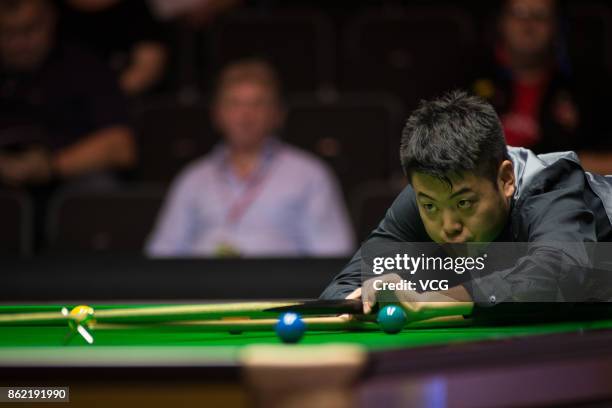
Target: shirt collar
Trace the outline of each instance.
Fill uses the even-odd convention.
[[[282,144],[277,137],[273,136],[268,138],[265,142],[261,152],[262,160],[257,171],[258,171],[270,164],[280,149]],[[229,169],[228,163],[229,147],[226,142],[219,142],[212,150],[212,158],[220,172],[227,172]]]

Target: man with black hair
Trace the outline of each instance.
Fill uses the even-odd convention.
[[[365,312],[370,311],[378,296],[371,286],[371,279],[362,284],[362,264],[366,257],[364,249],[366,245],[391,246],[400,242],[451,244],[506,242],[524,242],[530,245],[529,255],[509,268],[467,280],[444,291],[419,293],[406,291],[398,294],[402,304],[432,300],[491,304],[536,298],[540,301],[555,301],[559,285],[579,287],[582,283],[580,274],[560,276],[557,264],[586,266],[589,261],[582,253],[573,253],[571,247],[554,243],[581,243],[610,241],[612,237],[612,179],[583,171],[576,155],[572,152],[537,155],[527,149],[507,147],[499,118],[490,104],[478,97],[461,92],[452,92],[436,100],[426,101],[409,117],[403,131],[400,150],[401,164],[410,183],[396,199],[377,228],[372,233],[343,271],[339,273],[321,295],[323,299],[354,298],[363,297]]]

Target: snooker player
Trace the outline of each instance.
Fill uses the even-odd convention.
[[[560,301],[559,287],[580,287],[586,280],[578,273],[561,273],[558,265],[565,265],[588,268],[589,260],[584,250],[571,245],[609,241],[612,237],[612,179],[584,171],[575,153],[567,152],[536,155],[528,149],[507,147],[500,121],[493,107],[478,97],[455,91],[435,100],[423,102],[408,119],[403,131],[400,149],[401,162],[409,184],[394,201],[381,222],[346,266],[321,295],[321,299],[362,298],[366,314],[377,301],[384,302],[372,283],[376,280],[398,281],[399,276],[393,273],[369,279],[362,274],[366,246],[391,247],[400,243],[431,243],[435,245],[481,243],[529,243],[529,252],[510,267],[484,274],[440,291],[395,291],[394,296],[405,308],[412,309],[428,302],[466,302],[486,306],[528,299],[543,302]]]

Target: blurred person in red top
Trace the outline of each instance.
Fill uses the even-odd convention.
[[[608,82],[607,76],[600,73],[590,72],[586,76],[574,71],[568,58],[560,28],[561,23],[559,5],[553,0],[505,0],[502,5],[497,22],[498,40],[484,70],[471,86],[473,91],[493,104],[501,118],[507,143],[513,146],[525,147],[540,153],[563,150],[575,150],[579,153],[584,165],[590,170],[602,173],[612,173],[612,154],[595,152],[610,149],[612,138],[606,118],[605,96]]]

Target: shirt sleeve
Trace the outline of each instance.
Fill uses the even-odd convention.
[[[420,217],[416,203],[413,187],[407,186],[395,200],[378,226],[369,236],[342,271],[337,275],[320,296],[321,299],[343,299],[354,290],[362,285],[361,263],[362,259],[362,250],[366,245],[390,242],[417,242],[430,241],[426,233]]]
[[[163,206],[154,229],[146,245],[145,252],[149,257],[169,257],[190,255],[193,241],[195,237],[197,216],[195,201],[196,190],[194,184],[196,180],[193,172],[188,172],[180,176],[173,184]]]
[[[577,168],[568,173],[557,174],[558,178],[563,180],[557,187],[549,191],[532,194],[520,205],[520,213],[513,214],[518,218],[515,224],[521,224],[518,229],[525,231],[527,237],[526,252],[510,268],[496,271],[485,276],[473,279],[463,285],[476,303],[482,306],[489,306],[504,302],[535,302],[578,301],[581,295],[581,290],[592,261],[586,242],[597,242],[597,237],[594,214],[585,202],[583,192],[586,187],[583,172]]]
[[[321,256],[347,256],[354,250],[355,244],[354,234],[341,191],[335,178],[326,168],[319,168],[313,175],[312,181],[306,193],[306,203],[303,221],[305,247],[308,255]]]

